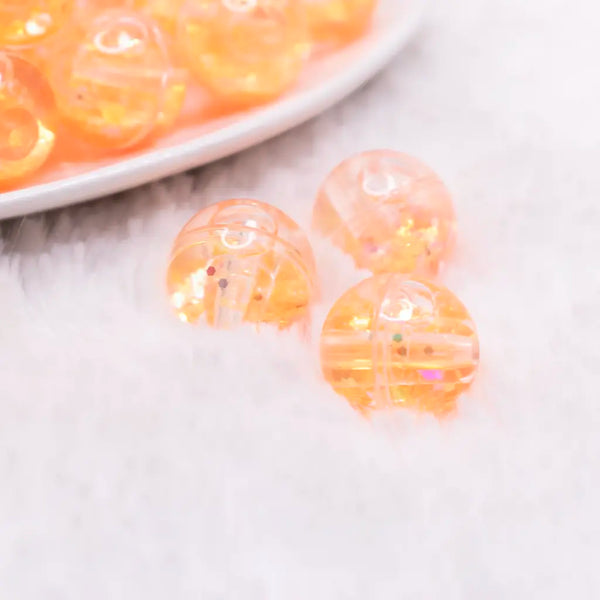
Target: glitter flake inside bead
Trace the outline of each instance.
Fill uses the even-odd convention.
[[[475,327],[464,305],[446,288],[418,279],[410,279],[397,274],[383,274],[369,278],[348,291],[338,300],[329,313],[323,328],[321,339],[321,362],[325,378],[338,393],[346,397],[353,406],[359,409],[373,409],[402,406],[442,414],[452,411],[459,395],[470,386],[475,376],[479,360],[479,345]]]
[[[397,272],[433,277],[453,247],[455,232],[455,217],[451,197],[443,183],[431,169],[414,157],[393,151],[371,151],[352,157],[336,167],[326,179],[318,194],[313,216],[313,227],[354,258],[358,267],[376,272]]]
[[[152,20],[134,11],[126,10],[109,10],[102,13],[83,28],[75,28],[63,51],[71,60],[62,59],[53,70],[53,82],[60,112],[76,134],[95,146],[111,149],[121,149],[133,146],[142,141],[158,128],[172,124],[181,109],[185,92],[185,82],[175,74],[170,64],[169,54],[163,35]]]
[[[297,0],[188,0],[183,6],[180,17],[178,39],[188,64],[199,80],[221,99],[231,105],[251,105],[267,101],[279,95],[295,82],[303,65],[307,47],[307,34],[304,17]]]
[[[200,212],[182,230],[175,242],[167,277],[168,292],[173,306],[182,321],[193,323],[204,317],[210,325],[220,328],[230,328],[245,322],[274,324],[283,329],[299,322],[306,322],[309,315],[309,306],[315,291],[315,268],[311,249],[305,235],[292,220],[276,208],[254,200],[229,200],[214,205]]]
[[[54,106],[53,95],[49,85],[39,70],[26,61],[14,56],[0,52],[0,189],[36,171],[46,162],[52,151],[55,143],[54,122]]]

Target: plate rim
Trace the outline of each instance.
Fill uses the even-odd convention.
[[[210,163],[254,146],[302,124],[328,109],[358,89],[383,69],[411,38],[420,23],[426,0],[405,0],[403,8],[404,15],[399,27],[390,27],[374,47],[356,62],[354,68],[346,70],[319,85],[283,98],[275,105],[271,104],[258,110],[251,116],[212,131],[197,138],[168,147],[148,150],[137,156],[129,158],[73,176],[0,194],[0,220],[63,207],[124,191]]]

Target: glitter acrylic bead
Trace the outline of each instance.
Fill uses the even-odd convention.
[[[479,346],[475,327],[464,305],[446,288],[418,279],[409,279],[397,274],[383,274],[369,278],[348,291],[339,299],[328,314],[321,336],[321,362],[325,378],[339,394],[345,396],[354,407],[362,410],[395,407],[407,407],[443,414],[453,410],[458,395],[468,388],[474,379],[479,360]]]
[[[168,50],[162,33],[151,19],[132,10],[108,10],[101,13],[81,27],[75,27],[68,31],[69,38],[60,49],[62,55],[70,59],[57,61],[51,70],[53,83],[60,112],[73,135],[94,147],[112,151],[131,147],[145,140],[160,127],[166,127],[174,121],[180,110],[185,96],[185,81],[172,70]]]
[[[297,0],[188,0],[183,6],[179,20],[178,40],[188,64],[195,75],[212,93],[231,106],[245,106],[265,102],[279,95],[295,82],[303,65],[308,45],[308,41],[304,15]]]
[[[369,25],[372,15],[377,4],[377,0],[301,0],[306,12],[309,30],[312,38],[315,42],[340,44],[348,42],[361,35]]]
[[[276,208],[254,200],[228,200],[207,208],[194,217],[182,230],[175,242],[167,276],[167,285],[171,304],[182,321],[193,323],[204,317],[207,323],[218,328],[230,328],[244,322],[273,324],[282,329],[297,323],[307,323],[310,304],[315,292],[315,267],[311,249],[305,235],[292,220]]]
[[[185,0],[132,0],[136,9],[140,10],[149,15],[159,24],[162,29],[170,35],[176,34],[178,15]]]
[[[443,183],[431,169],[414,157],[394,151],[370,151],[347,159],[332,171],[319,191],[313,214],[313,227],[354,258],[356,265],[374,272],[398,272],[433,277],[452,249],[455,232],[455,217],[451,197]]]
[[[15,56],[0,52],[0,189],[14,183],[40,169],[50,156],[55,144],[54,103],[51,88],[39,70],[28,62]]]

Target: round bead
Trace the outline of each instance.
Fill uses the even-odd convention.
[[[368,26],[378,0],[301,0],[307,16],[308,25],[312,39],[317,42],[326,43],[342,44],[360,36]]]
[[[228,200],[206,208],[193,218],[182,230],[175,242],[167,277],[167,286],[172,305],[182,321],[194,323],[204,316],[208,324],[220,328],[230,328],[243,322],[276,324],[282,329],[307,319],[309,315],[309,306],[315,290],[315,267],[311,248],[305,236],[296,223],[275,207],[253,200]]]
[[[202,83],[223,100],[232,105],[250,105],[267,101],[279,95],[295,82],[303,64],[307,48],[307,35],[304,17],[297,0],[188,0],[183,7],[179,22],[179,39],[189,66]]]
[[[0,0],[0,46],[21,46],[39,42],[44,40],[58,31],[68,19],[73,7],[73,0]]]
[[[75,135],[96,146],[112,149],[121,149],[133,146],[144,140],[159,127],[167,126],[175,120],[181,108],[185,93],[185,82],[176,76],[170,62],[169,55],[162,33],[152,20],[134,11],[126,10],[109,10],[101,13],[81,28],[74,28],[70,33],[71,37],[61,49],[61,55],[51,72],[59,110]]]
[[[38,69],[23,59],[0,52],[0,187],[10,184],[27,176],[38,170],[46,161],[53,150],[55,139],[53,118],[54,114],[54,105],[52,92],[48,83]]]
[[[354,258],[356,265],[374,272],[396,272],[432,276],[438,272],[441,263],[448,255],[454,243],[456,223],[451,197],[443,183],[431,169],[414,157],[393,151],[371,151],[349,158],[332,171],[321,188],[316,201],[313,217],[313,227]]]
[[[443,414],[453,409],[457,398],[473,381],[479,360],[479,346],[475,327],[465,307],[448,289],[423,280],[406,278],[398,274],[382,274],[367,279],[345,293],[335,304],[328,315],[321,335],[321,362],[325,378],[339,394],[345,396],[353,406],[359,409],[373,409],[403,406]]]

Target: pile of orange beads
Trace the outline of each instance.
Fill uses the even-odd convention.
[[[20,186],[51,161],[78,162],[123,152],[151,142],[177,123],[188,89],[203,89],[221,114],[272,100],[292,87],[309,57],[316,51],[350,42],[366,30],[377,0],[0,0],[0,190]],[[207,117],[199,113],[200,122]]]
[[[321,333],[321,366],[329,385],[360,411],[394,407],[407,407],[443,415],[454,410],[458,396],[472,384],[480,361],[477,330],[466,308],[454,294],[433,280],[451,253],[455,237],[456,221],[451,196],[439,177],[427,165],[408,155],[387,150],[363,153],[344,161],[329,174],[318,193],[313,213],[313,228],[353,258],[358,267],[369,269],[375,274],[344,293],[330,310]],[[273,323],[281,329],[308,322],[310,305],[316,297],[316,266],[308,240],[297,225],[278,209],[254,200],[229,200],[204,209],[185,226],[174,243],[167,276],[168,292],[172,306],[181,320],[192,324],[202,319],[211,326],[228,328],[244,323]]]

